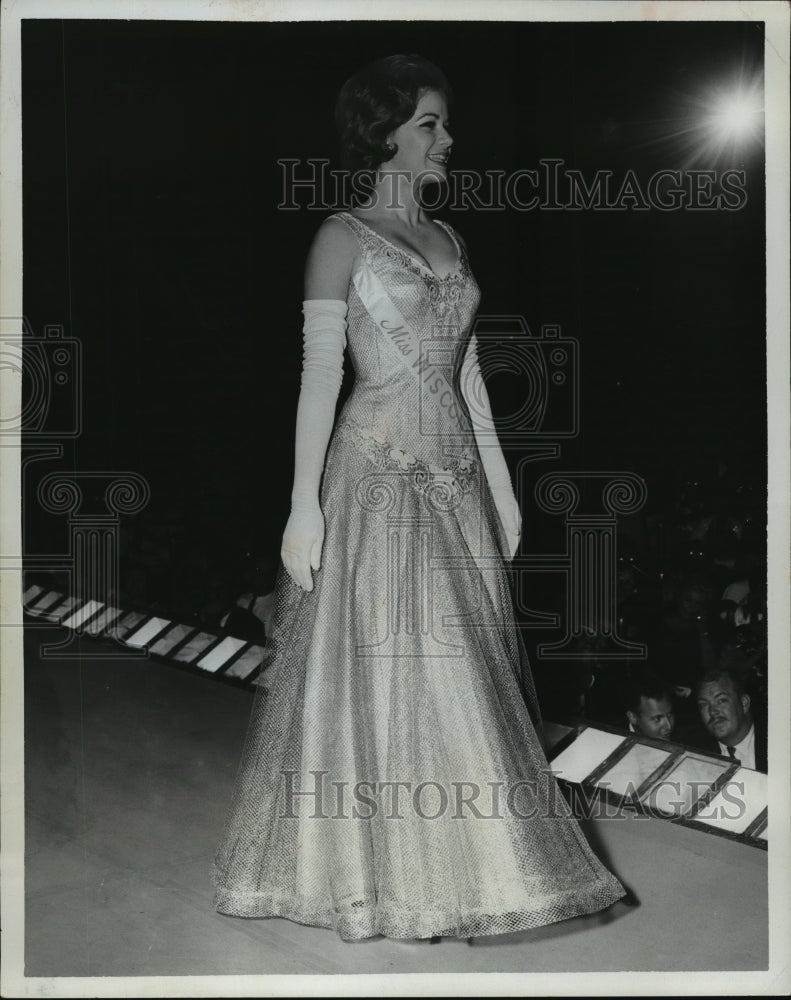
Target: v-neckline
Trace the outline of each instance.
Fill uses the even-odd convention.
[[[433,269],[418,258],[415,254],[403,247],[392,242],[362,219],[348,211],[349,216],[359,222],[383,242],[407,257],[434,279],[440,282],[444,282],[455,276],[459,276],[462,260],[461,247],[450,229],[446,229],[439,220],[434,220],[451,238],[457,253],[456,261],[450,272],[444,276],[438,275]]]

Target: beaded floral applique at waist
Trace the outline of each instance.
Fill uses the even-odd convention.
[[[470,493],[475,486],[479,471],[479,462],[467,448],[458,455],[448,456],[444,464],[425,461],[385,440],[383,436],[372,430],[348,421],[343,421],[336,426],[335,437],[351,442],[361,454],[374,464],[377,470],[390,471],[404,475],[413,487],[426,501],[431,508],[438,511],[448,511],[457,508],[464,496]]]

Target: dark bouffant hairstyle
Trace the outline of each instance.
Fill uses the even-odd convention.
[[[395,155],[395,149],[387,149],[387,135],[411,117],[420,98],[425,91],[435,90],[443,94],[449,109],[453,99],[449,82],[437,67],[422,56],[415,54],[396,54],[372,62],[347,80],[340,89],[335,106],[335,119],[341,142],[341,167],[351,172],[372,171]]]

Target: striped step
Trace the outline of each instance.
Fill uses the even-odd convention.
[[[152,657],[204,675],[209,675],[253,688],[260,683],[260,671],[264,650],[263,646],[238,637],[206,631],[197,626],[177,622],[165,617],[132,610],[127,611],[98,601],[76,598],[34,583],[25,590],[22,601],[25,614],[40,621],[60,625],[96,639],[110,639],[137,650],[144,650]]]

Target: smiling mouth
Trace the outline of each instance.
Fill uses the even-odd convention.
[[[444,166],[448,164],[449,154],[430,154],[427,158],[435,162],[441,163]]]

